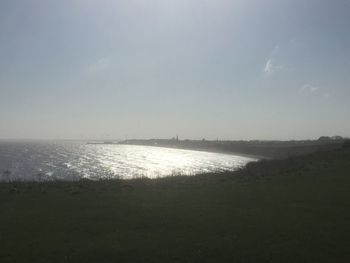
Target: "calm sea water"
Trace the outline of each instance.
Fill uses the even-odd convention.
[[[0,142],[0,180],[10,180],[14,179],[31,180],[55,180],[59,179],[68,180],[75,180],[81,178],[99,179],[102,178],[116,178],[127,179],[139,177],[146,177],[153,178],[162,177],[180,174],[185,175],[193,175],[206,172],[234,170],[244,166],[251,161],[256,161],[256,159],[234,155],[187,150],[146,146],[94,144],[90,144],[79,142],[3,142]]]

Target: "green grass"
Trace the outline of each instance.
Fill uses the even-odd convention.
[[[4,183],[0,184],[0,262],[192,262],[350,262],[350,149],[314,153],[308,156],[284,160],[250,163],[246,169],[235,173],[211,174],[192,177],[175,177],[153,180],[112,181],[90,182]]]

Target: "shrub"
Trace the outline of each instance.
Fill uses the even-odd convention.
[[[343,143],[343,148],[350,148],[350,140],[349,139],[347,140]]]

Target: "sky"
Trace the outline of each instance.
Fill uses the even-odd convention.
[[[178,135],[180,139],[265,139],[313,139],[323,135],[350,136],[350,1],[342,0],[117,0],[1,0],[0,5],[0,139],[93,139],[170,138]]]

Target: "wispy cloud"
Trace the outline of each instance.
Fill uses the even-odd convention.
[[[328,91],[324,88],[307,83],[306,83],[299,89],[299,93],[304,94],[312,94],[320,96],[326,99],[330,97],[330,95]]]
[[[96,61],[88,66],[87,69],[88,72],[98,72],[103,71],[111,67],[111,62],[109,58],[105,57],[103,58],[101,58]]]
[[[305,84],[300,88],[300,92],[304,92],[313,93],[320,91],[321,88],[320,87],[309,84]]]
[[[273,49],[271,53],[271,56],[276,56],[280,53],[280,49],[281,50],[279,45],[276,45]]]
[[[266,61],[268,62],[266,62],[263,70],[266,75],[270,75],[282,70],[285,67],[282,65],[278,65],[271,59],[273,58],[271,58]]]

